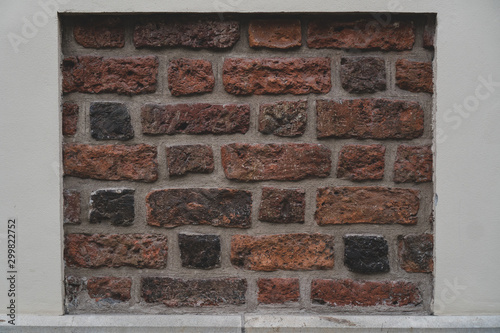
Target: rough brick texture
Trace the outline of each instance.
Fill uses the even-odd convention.
[[[102,102],[90,104],[90,125],[92,138],[99,140],[128,140],[134,138],[134,132],[132,127],[130,115],[127,109],[126,105],[120,103]]]
[[[269,279],[260,279],[257,281],[258,291],[258,302],[262,304],[282,304],[286,302],[298,302],[300,296],[300,292],[299,279],[293,278],[271,278]]]
[[[316,222],[320,225],[361,223],[384,224],[415,224],[417,221],[417,215],[419,208],[419,191],[413,189],[391,188],[374,186],[372,187],[333,187],[319,188],[317,192],[317,203],[315,215]]]
[[[433,158],[431,146],[414,146],[400,145],[397,150],[396,160],[394,166],[394,181],[399,183],[404,182],[428,182],[432,181],[433,167]]]
[[[353,100],[319,100],[316,102],[318,138],[325,138],[329,137],[342,138],[381,139],[413,139],[422,136],[424,129],[424,113],[418,102],[397,100],[379,99],[355,99]]]
[[[181,234],[179,234],[178,239],[182,267],[206,269],[220,267],[221,263],[221,252],[220,237],[216,235]]]
[[[356,181],[367,180],[378,180],[383,179],[385,161],[384,157],[385,153],[385,147],[381,145],[346,145],[340,150],[337,172],[337,177]]]
[[[302,135],[305,132],[307,123],[307,101],[298,101],[296,102],[283,101],[274,103],[260,105],[259,120],[259,131],[265,134],[273,134],[277,136],[290,137]]]
[[[215,83],[215,79],[210,61],[197,59],[189,59],[183,58],[172,60],[169,64],[167,72],[168,84],[168,88],[173,96],[177,96],[206,93],[213,90]]]
[[[332,306],[374,306],[378,305],[391,307],[414,306],[419,305],[422,301],[419,289],[414,283],[403,281],[355,281],[347,279],[345,280],[313,280],[311,286],[311,299],[314,303],[325,304]]]
[[[344,264],[350,271],[365,274],[384,273],[389,271],[388,246],[387,242],[383,237],[379,236],[353,235],[346,235],[344,238]]]
[[[115,16],[91,16],[78,19],[73,29],[74,38],[77,43],[87,48],[122,48],[125,44],[125,31],[123,22],[121,17]]]
[[[398,253],[401,266],[405,271],[413,273],[431,273],[434,267],[433,256],[433,235],[429,234],[423,234],[419,235],[414,235],[398,236]]]
[[[261,203],[259,210],[259,220],[272,223],[304,223],[305,219],[305,191],[298,189],[281,189],[266,187],[262,188]]]
[[[131,189],[110,189],[106,190],[99,190],[92,193],[90,199],[90,210],[89,223],[100,223],[104,221],[109,221],[112,225],[125,226],[133,224],[135,216],[134,205],[134,198],[135,190]]]
[[[396,84],[399,88],[413,92],[422,92],[433,93],[433,77],[432,62],[424,62],[410,61],[405,59],[401,59],[396,62]]]
[[[132,280],[129,278],[105,277],[93,277],[88,279],[87,284],[87,288],[89,296],[97,301],[110,299],[116,301],[122,301],[122,302],[130,300],[131,296],[130,290],[131,292]]]
[[[155,56],[120,58],[105,58],[97,56],[64,57],[62,71],[63,82],[62,83],[64,93],[78,92],[85,93],[114,93],[132,95],[144,93],[151,93],[156,91],[158,68],[158,60]]]
[[[65,238],[65,242],[64,259],[67,266],[84,268],[117,267],[128,266],[138,268],[147,268],[154,269],[165,268],[167,261],[167,237],[159,235],[137,234],[108,234],[110,235],[98,234],[89,235],[83,234],[68,234]]]
[[[69,137],[74,136],[77,131],[77,126],[79,115],[79,108],[77,104],[71,103],[63,103],[62,112],[62,131],[64,136]]]
[[[258,58],[254,59],[240,58],[229,58],[224,60],[223,71],[223,83],[226,91],[231,94],[240,95],[284,94],[288,93],[296,95],[315,93],[326,93],[330,91],[331,85],[331,73],[330,60],[327,58]]]
[[[371,93],[386,90],[386,78],[385,63],[384,59],[375,57],[350,57],[341,59],[341,83],[344,90],[351,93]]]
[[[187,173],[211,173],[214,169],[214,160],[212,148],[206,145],[182,145],[167,147],[166,151],[168,171],[170,176],[179,176],[184,175]]]
[[[260,236],[238,235],[232,236],[231,243],[231,263],[235,266],[251,270],[258,271],[293,270],[314,270],[329,269],[333,268],[334,263],[333,236],[318,234],[284,234],[282,235],[270,235]]]
[[[222,165],[227,178],[242,181],[283,180],[299,180],[314,177],[327,177],[330,173],[331,166],[330,151],[326,146],[314,144],[250,144],[236,143],[222,146],[221,151]]]
[[[223,305],[240,305],[246,302],[245,295],[247,287],[247,283],[245,279],[229,278],[205,279],[188,280],[182,279],[163,277],[144,277],[141,282],[142,296],[147,303],[162,303],[168,307],[193,307]]]
[[[82,178],[89,178],[103,180],[131,180],[149,182],[156,181],[158,177],[156,156],[157,152],[156,147],[143,144],[127,146],[123,145],[97,145],[75,144],[66,144],[63,150],[63,158],[64,172],[65,176],[70,176]]]
[[[147,212],[147,223],[153,226],[171,228],[184,225],[206,225],[226,227],[249,228],[251,223],[251,218],[252,197],[250,192],[246,191],[231,189],[213,189],[194,188],[190,189],[170,189],[153,191],[146,196]]]
[[[260,19],[250,21],[248,31],[249,43],[250,47],[262,47],[278,49],[286,49],[301,46],[301,41],[302,37],[301,32],[301,22],[297,19]]]
[[[64,224],[80,224],[81,202],[81,196],[79,191],[73,190],[63,190],[63,207]]]

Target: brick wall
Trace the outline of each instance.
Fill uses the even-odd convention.
[[[432,118],[434,17],[424,15],[398,16],[350,15],[250,15],[202,16],[200,15],[62,16],[62,127],[63,143],[66,312],[71,313],[177,313],[298,312],[429,313],[433,286],[433,251]]]

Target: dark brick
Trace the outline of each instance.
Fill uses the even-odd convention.
[[[422,301],[419,289],[414,283],[403,281],[354,281],[349,279],[341,280],[324,280],[318,279],[312,281],[311,288],[311,299],[313,303],[325,304],[336,307],[341,306],[375,306],[379,305],[384,306],[395,307],[410,306],[414,307],[421,304]]]
[[[216,235],[203,235],[179,234],[178,237],[182,266],[192,268],[208,269],[220,267],[221,263],[221,252],[220,237]]]
[[[388,256],[388,247],[387,242],[383,237],[379,236],[347,235],[344,238],[344,264],[352,272],[367,274],[383,273],[390,271]]]
[[[215,79],[210,61],[198,59],[192,59],[183,58],[170,61],[167,71],[168,87],[173,96],[178,96],[196,94],[211,92],[213,90],[215,83]]]
[[[223,83],[226,91],[231,94],[239,95],[286,94],[288,93],[296,95],[314,93],[326,93],[330,91],[331,85],[331,67],[329,58],[260,58],[256,59],[242,58],[229,58],[224,60],[223,71]]]
[[[192,280],[180,279],[165,277],[144,277],[142,280],[142,296],[147,303],[154,303],[161,302],[168,307],[196,307],[207,306],[230,305],[238,305],[245,304],[245,295],[247,288],[247,283],[245,279],[231,278],[202,279]]]
[[[413,92],[422,92],[433,93],[433,77],[432,62],[422,62],[410,61],[405,59],[401,59],[396,62],[396,85],[401,89]]]
[[[337,177],[356,181],[367,180],[379,180],[384,178],[384,163],[385,147],[381,145],[373,144],[375,145],[347,145],[342,148],[339,154],[339,159],[337,171]]]
[[[399,183],[404,182],[428,182],[432,181],[433,167],[433,156],[431,146],[414,146],[400,145],[397,150],[396,160],[394,166],[394,181]]]
[[[341,69],[340,73],[341,77],[341,81],[343,89],[351,93],[371,93],[386,90],[386,79],[385,62],[383,58],[373,57],[350,57],[350,58],[341,58]]]
[[[434,268],[433,253],[433,235],[429,234],[423,234],[419,235],[414,235],[398,236],[398,253],[401,266],[405,271],[413,273],[432,273]]]
[[[170,176],[179,176],[184,175],[187,173],[209,173],[213,172],[214,168],[213,152],[211,147],[207,145],[181,145],[177,146],[166,147],[166,151],[168,170]]]
[[[63,155],[64,175],[82,178],[89,178],[103,180],[131,180],[148,182],[152,182],[156,181],[158,177],[157,164],[157,152],[156,147],[143,144],[133,145],[128,146],[122,145],[97,145],[75,144],[66,144],[63,148]]]
[[[130,300],[131,296],[131,290],[132,280],[129,278],[107,277],[93,277],[88,279],[87,284],[87,289],[89,296],[97,301],[105,300],[120,301],[124,302]]]
[[[104,221],[109,221],[112,225],[125,226],[133,224],[135,216],[134,207],[134,196],[135,190],[131,189],[109,189],[105,190],[98,190],[92,193],[90,199],[90,212],[89,223],[100,223]]]
[[[248,30],[250,47],[263,47],[277,49],[286,49],[301,46],[301,22],[297,19],[280,19],[275,18],[271,19],[259,19],[250,21]]]
[[[290,137],[302,135],[306,131],[307,117],[307,100],[293,102],[283,101],[267,104],[262,104],[260,107],[259,120],[259,131],[265,134],[273,134],[277,136]]]
[[[364,50],[376,50],[393,51],[412,50],[415,39],[415,29],[412,21],[393,20],[388,24],[382,24],[373,19],[346,20],[337,18],[322,18],[309,21],[307,32],[307,45],[311,48],[363,49]]]
[[[78,92],[85,93],[114,93],[130,95],[155,92],[157,87],[158,60],[155,56],[141,57],[117,58],[105,58],[97,56],[83,56],[75,57],[73,56],[64,58],[62,72],[63,80],[62,84],[64,93]]]
[[[435,30],[436,20],[435,16],[432,16],[428,15],[426,23],[424,27],[423,44],[424,48],[430,49],[432,50],[434,49],[435,35]]]
[[[326,146],[315,144],[302,144],[298,143],[278,144],[253,144],[235,143],[221,146],[221,152],[222,164],[227,178],[243,181],[284,180],[299,180],[307,178],[320,177],[327,177],[330,173],[331,166],[330,151]]]
[[[77,104],[71,103],[64,103],[62,110],[62,131],[64,136],[69,137],[74,136],[77,131],[77,126],[79,115],[79,108]]]
[[[86,286],[86,280],[83,278],[72,276],[66,276],[64,280],[65,294],[65,307],[66,311],[70,311],[77,308],[79,304],[79,297],[78,297],[81,292],[85,290]]]
[[[229,189],[224,189],[189,188],[185,189],[175,189],[157,190],[149,193],[146,198],[147,208],[147,223],[153,226],[171,228],[184,225],[208,225],[226,227],[249,228],[251,224],[251,217],[252,197],[250,192],[241,190]]]
[[[265,187],[262,190],[261,204],[259,210],[259,220],[274,223],[304,223],[305,217],[305,191],[298,189],[281,189]]]
[[[268,279],[260,279],[257,281],[258,291],[258,302],[262,304],[282,304],[286,302],[298,302],[300,295],[299,279],[293,278],[272,278]]]
[[[132,127],[130,115],[125,104],[106,102],[95,102],[90,105],[90,126],[92,139],[101,140],[128,140],[134,138],[134,131]]]
[[[64,220],[64,224],[81,224],[80,218],[81,208],[81,199],[80,192],[73,190],[64,190],[63,193],[64,207],[63,212]]]
[[[380,139],[413,139],[422,136],[424,128],[424,113],[419,103],[410,101],[379,99],[357,99],[353,100],[316,100],[318,138],[326,138],[330,137],[341,138]]]
[[[250,109],[249,105],[238,105],[234,104],[218,105],[201,103],[197,104],[178,104],[160,105],[148,104],[143,107],[141,115],[142,119],[142,129],[144,134],[152,135],[167,134],[222,134],[245,133],[249,130],[250,116]]]
[[[393,223],[413,225],[417,223],[417,215],[419,208],[419,191],[414,189],[392,188],[374,186],[372,187],[331,187],[319,188],[317,194],[317,206],[315,214],[315,220],[319,225],[342,224],[360,223],[383,224],[395,224]]]
[[[160,235],[136,234],[95,234],[91,235],[83,234],[68,234],[65,238],[64,258],[67,267],[93,268],[108,267],[116,268],[126,266],[137,268],[147,268],[156,269],[166,267],[167,259],[167,237]]]
[[[145,17],[143,21],[135,26],[134,35],[134,44],[136,48],[149,47],[175,47],[182,46],[197,49],[203,48],[216,49],[226,49],[231,47],[236,44],[240,37],[239,24],[237,21],[224,21],[207,18],[192,18],[182,19],[170,17],[165,17],[162,19],[154,19],[150,17]]]
[[[242,268],[257,271],[296,270],[321,270],[334,268],[334,249],[333,236],[318,234],[299,234],[286,234],[257,236],[243,235],[234,235],[231,239],[231,263],[236,266]]]
[[[125,43],[125,30],[121,18],[117,16],[92,16],[86,15],[77,18],[73,30],[73,34],[76,42],[81,45],[87,48],[122,48]]]

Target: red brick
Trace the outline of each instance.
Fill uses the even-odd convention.
[[[117,16],[86,16],[79,17],[72,32],[77,43],[87,48],[122,48],[125,43],[125,30],[121,18]]]
[[[65,238],[65,244],[64,255],[66,266],[70,267],[89,268],[111,267],[114,268],[126,266],[137,268],[147,268],[156,269],[166,267],[167,259],[167,237],[160,235],[136,234],[95,234],[91,235],[83,234],[68,234]]]
[[[232,236],[231,241],[231,263],[236,266],[242,268],[257,271],[296,270],[321,270],[334,268],[334,249],[333,236],[318,234],[281,234],[279,235],[265,235],[261,236],[239,235]]]
[[[79,115],[79,108],[77,104],[71,103],[64,103],[62,111],[62,131],[64,136],[69,137],[74,136],[77,131],[77,126]]]
[[[172,17],[165,17],[162,19],[154,19],[150,17],[145,17],[143,21],[135,26],[134,35],[134,44],[137,48],[148,47],[175,47],[182,46],[197,49],[201,48],[218,49],[226,49],[231,47],[236,44],[240,37],[239,24],[237,21],[224,21],[207,18],[196,18],[180,19]]]
[[[301,46],[301,22],[297,19],[259,19],[250,21],[248,30],[250,47],[263,47],[279,49],[286,49]]]
[[[307,123],[307,101],[303,100],[304,101],[282,101],[274,103],[264,104],[260,105],[259,120],[259,131],[265,134],[273,134],[277,136],[290,137],[302,135],[305,132]]]
[[[213,172],[214,168],[213,152],[211,146],[205,145],[178,145],[176,146],[171,146],[166,148],[168,171],[170,176],[180,176],[189,173],[209,173]]]
[[[131,296],[131,290],[132,280],[129,278],[107,277],[91,277],[87,282],[87,289],[89,296],[97,301],[104,299],[109,299],[121,301],[126,301],[130,300]]]
[[[299,180],[307,178],[320,177],[327,177],[330,173],[331,166],[330,151],[326,146],[315,144],[302,144],[298,143],[278,144],[254,144],[234,143],[236,144],[223,145],[221,149],[222,164],[227,178],[243,181],[284,180]]]
[[[318,279],[312,281],[311,288],[311,299],[313,303],[326,304],[332,306],[374,306],[378,305],[391,307],[416,306],[422,303],[420,292],[417,286],[413,282],[399,281],[354,281],[349,279],[341,280],[324,280]]]
[[[379,224],[407,224],[411,225],[417,223],[417,215],[419,208],[419,191],[412,189],[392,188],[374,186],[370,187],[331,187],[319,188],[317,192],[317,205],[315,215],[316,222],[320,225],[364,223]]]
[[[384,163],[385,147],[382,145],[375,145],[347,145],[342,148],[339,154],[339,159],[337,171],[337,177],[340,178],[358,181],[363,180],[378,180],[383,179],[385,161]]]
[[[187,188],[185,189],[175,189],[157,190],[149,193],[146,198],[147,210],[147,223],[153,226],[171,228],[184,225],[206,225],[226,227],[245,228],[249,228],[251,223],[251,217],[252,197],[250,192],[246,191],[231,189],[225,189]]]
[[[258,289],[258,302],[262,304],[282,304],[286,302],[298,302],[300,296],[299,279],[293,278],[273,278],[269,279],[259,279],[257,283]]]
[[[173,96],[178,96],[205,93],[210,92],[214,89],[215,81],[211,62],[206,60],[181,58],[170,61],[167,71],[168,87]]]
[[[424,113],[421,107],[417,102],[397,100],[379,99],[356,99],[352,100],[320,100],[316,101],[318,138],[325,138],[329,137],[342,138],[381,139],[413,139],[422,136],[424,128]]]
[[[424,27],[423,44],[424,48],[430,49],[432,50],[434,49],[435,35],[435,25],[436,23],[435,16],[430,16],[430,14],[427,18],[427,21]]]
[[[82,178],[87,178],[103,180],[132,180],[137,181],[152,182],[156,181],[158,177],[157,164],[157,152],[156,147],[144,144],[132,145],[97,145],[75,144],[65,144],[63,150],[63,155],[64,175]]]
[[[272,223],[304,223],[305,217],[305,191],[298,189],[280,189],[268,187],[264,187],[262,190],[261,202],[259,210],[259,220]]]
[[[415,29],[412,21],[403,21],[395,20],[388,24],[382,24],[373,19],[345,20],[331,18],[329,19],[319,19],[313,20],[308,24],[307,39],[307,45],[311,48],[363,49],[368,50],[400,51],[405,50],[412,50],[415,39]]]
[[[73,190],[64,190],[63,194],[64,206],[63,212],[64,220],[64,224],[80,224],[81,203],[81,199],[80,192]]]
[[[164,277],[143,277],[141,284],[142,296],[147,303],[156,303],[161,302],[168,307],[195,307],[227,305],[241,305],[246,303],[245,296],[247,288],[247,283],[245,279],[231,278],[200,279],[192,280]]]
[[[422,92],[433,93],[433,77],[432,62],[422,62],[410,61],[405,59],[401,59],[396,62],[396,85],[401,89],[413,92]]]
[[[261,58],[257,59],[239,58],[229,58],[224,60],[223,71],[223,83],[226,91],[231,94],[240,95],[247,95],[254,94],[258,95],[269,94],[286,94],[288,93],[296,95],[314,93],[326,93],[330,91],[331,85],[331,70],[329,58]]]
[[[249,130],[250,116],[250,109],[249,105],[239,105],[233,104],[217,105],[202,103],[196,104],[178,104],[160,105],[148,104],[143,107],[141,113],[142,129],[144,134],[154,135],[165,134],[222,134],[245,133]]]
[[[141,57],[117,58],[105,58],[97,56],[81,56],[73,57],[66,57],[63,61],[62,72],[63,80],[62,84],[64,93],[78,92],[85,93],[114,93],[130,95],[155,92],[157,87],[158,60],[155,56]]]
[[[429,234],[423,234],[419,235],[414,235],[398,236],[398,254],[401,266],[405,271],[413,273],[432,273],[434,268],[433,255],[433,235]]]
[[[397,150],[396,159],[394,166],[394,181],[399,183],[404,182],[428,182],[432,181],[433,165],[433,156],[431,146],[414,146],[400,145]]]

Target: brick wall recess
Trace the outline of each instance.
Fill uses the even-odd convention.
[[[61,110],[64,217],[65,311],[71,313],[179,314],[184,313],[299,313],[430,314],[434,264],[433,241],[433,140],[432,125],[435,16],[429,15],[364,14],[217,14],[62,15]]]

